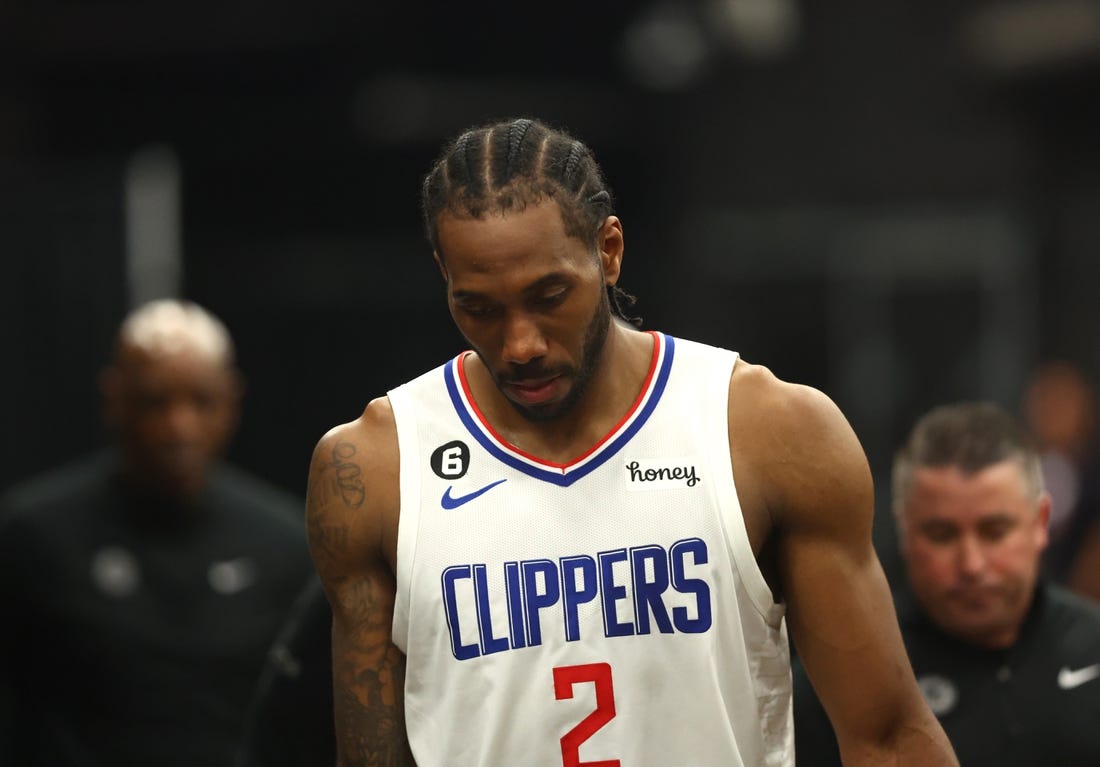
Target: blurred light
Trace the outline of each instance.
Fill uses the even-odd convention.
[[[974,12],[964,26],[964,37],[972,52],[982,64],[997,71],[1019,71],[1082,58],[1100,56],[1100,4],[1094,0],[1014,0],[984,7]]]
[[[687,87],[701,75],[709,53],[709,48],[698,19],[682,4],[664,4],[650,8],[628,26],[623,37],[621,52],[624,67],[629,75],[643,86],[662,91],[678,90]]]
[[[158,146],[140,150],[131,157],[126,167],[124,184],[126,241],[126,267],[130,306],[137,306],[155,298],[180,296],[182,273],[181,197],[180,169],[177,157],[170,148]]]
[[[757,59],[776,59],[788,54],[796,48],[801,34],[801,13],[796,0],[707,0],[705,9],[709,22],[723,44],[745,56]]]

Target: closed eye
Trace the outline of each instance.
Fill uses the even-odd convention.
[[[568,290],[564,288],[553,292],[541,295],[531,300],[531,303],[535,308],[546,309],[554,308],[562,303],[568,295]]]
[[[478,318],[490,316],[498,307],[497,303],[480,294],[463,291],[458,291],[452,297],[453,306],[456,310],[471,317]]]
[[[950,542],[956,538],[958,534],[957,528],[953,525],[934,522],[923,525],[919,528],[920,533],[928,540],[933,543],[942,544]]]
[[[979,531],[982,538],[988,541],[998,541],[1006,537],[1015,527],[1014,521],[1010,518],[998,518],[981,523],[979,527]]]

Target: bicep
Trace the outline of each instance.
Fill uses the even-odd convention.
[[[891,593],[870,538],[874,506],[872,478],[860,444],[838,409],[818,392],[802,401],[798,420],[799,450],[785,465],[798,470],[783,478],[778,547],[782,588],[789,608],[788,619],[793,641],[842,745],[875,742],[887,737],[897,723],[911,716],[920,701],[898,626]]]

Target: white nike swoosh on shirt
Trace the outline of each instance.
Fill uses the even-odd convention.
[[[1070,690],[1096,679],[1100,677],[1100,663],[1096,663],[1079,669],[1072,670],[1067,667],[1062,667],[1059,672],[1057,678],[1057,682],[1059,687],[1064,690]]]

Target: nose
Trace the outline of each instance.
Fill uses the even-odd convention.
[[[176,441],[187,442],[194,440],[201,429],[199,411],[191,402],[175,400],[169,404],[165,416],[165,424],[172,439]]]
[[[984,571],[986,563],[986,554],[982,544],[975,536],[964,536],[960,539],[958,555],[958,565],[960,574],[968,578],[974,578],[978,576]]]
[[[507,318],[504,329],[503,344],[503,353],[504,361],[513,364],[522,365],[545,355],[547,351],[547,345],[546,340],[537,323],[531,316],[524,313],[515,313]]]

